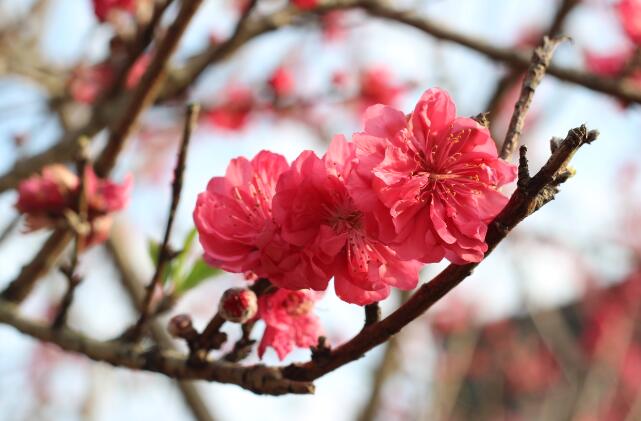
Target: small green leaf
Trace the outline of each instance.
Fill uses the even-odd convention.
[[[186,263],[195,240],[197,232],[194,227],[187,235],[184,240],[182,249],[180,253],[176,258],[176,262],[174,270],[172,271],[172,275],[176,280],[180,278],[184,278],[186,270]]]
[[[197,286],[204,281],[210,278],[221,274],[223,271],[217,268],[211,267],[200,258],[193,265],[190,272],[181,282],[176,284],[176,293],[181,294]]]
[[[149,255],[154,265],[154,267],[157,266],[159,257],[160,245],[159,243],[153,240],[149,240],[148,243],[148,249]]]

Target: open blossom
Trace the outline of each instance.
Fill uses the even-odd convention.
[[[278,177],[289,167],[284,157],[264,150],[250,161],[242,157],[232,160],[224,177],[213,177],[208,184],[207,190],[199,195],[193,215],[196,227],[199,233],[199,239],[205,253],[205,258],[210,264],[231,272],[242,273],[250,270],[262,276],[264,272],[261,266],[261,249],[272,240],[276,230],[272,220],[272,201]]]
[[[315,303],[320,297],[318,293],[304,290],[294,291],[279,288],[276,292],[259,297],[258,304],[258,317],[264,321],[266,326],[263,336],[258,347],[259,357],[263,356],[267,347],[272,347],[282,361],[295,347],[304,348],[315,346],[322,331],[318,317],[313,312]]]
[[[330,277],[334,276],[336,293],[343,301],[363,305],[386,298],[391,286],[407,289],[415,288],[418,278],[418,266],[416,262],[399,260],[394,251],[370,235],[368,215],[357,209],[348,192],[345,181],[349,176],[355,156],[355,146],[338,136],[332,143],[324,158],[320,159],[311,151],[303,152],[286,172],[281,176],[273,203],[274,219],[280,227],[282,239],[300,248],[309,265],[320,270],[318,277],[301,278],[296,276],[286,276],[271,281],[282,287],[291,289],[310,288],[317,290],[326,290]]]
[[[94,13],[100,22],[105,22],[108,18],[110,13],[114,10],[124,11],[132,13],[135,9],[137,0],[93,0]]]
[[[365,132],[356,134],[353,139],[357,146],[358,164],[349,182],[351,194],[359,208],[374,212],[382,239],[390,242],[401,257],[417,259],[426,263],[439,261],[444,257],[455,263],[479,262],[487,249],[485,238],[488,224],[506,204],[508,199],[498,191],[499,187],[513,180],[516,175],[516,167],[498,158],[495,144],[488,130],[472,119],[457,117],[454,103],[446,92],[432,88],[423,94],[413,112],[408,118],[400,111],[381,105],[370,107],[365,113]]]
[[[621,0],[617,6],[620,21],[626,34],[631,41],[637,45],[641,45],[641,0]]]
[[[54,227],[65,219],[65,210],[77,211],[79,188],[79,178],[64,165],[55,164],[44,168],[41,175],[35,175],[22,182],[18,189],[19,196],[16,205],[17,210],[25,215],[27,230],[34,231],[38,229]],[[112,223],[111,213],[122,209],[127,205],[133,180],[129,177],[121,184],[117,184],[112,181],[98,178],[91,167],[87,167],[85,175],[85,192],[88,210],[88,219],[91,229],[85,240],[86,245],[98,244],[106,239]]]

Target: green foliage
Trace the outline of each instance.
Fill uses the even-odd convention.
[[[178,296],[199,285],[204,281],[221,274],[223,270],[209,266],[199,255],[196,259],[191,254],[196,238],[197,232],[194,227],[186,236],[181,250],[172,260],[166,263],[162,276],[163,285],[172,282],[174,287],[174,293]],[[160,244],[154,240],[150,240],[148,244],[148,249],[149,255],[154,265],[157,266],[160,252]]]

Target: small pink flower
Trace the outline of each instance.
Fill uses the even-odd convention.
[[[85,177],[87,200],[88,205],[91,212],[100,215],[108,214],[123,209],[127,206],[133,185],[133,177],[130,175],[126,176],[124,181],[119,184],[113,182],[107,179],[102,179],[97,176],[91,166],[85,168]]]
[[[627,48],[626,50],[602,55],[588,51],[584,51],[584,58],[587,69],[595,73],[600,75],[614,77],[620,75],[626,64],[632,57],[633,51]]]
[[[41,175],[34,175],[20,184],[18,190],[19,196],[16,205],[17,210],[25,215],[27,230],[30,232],[38,229],[54,227],[65,219],[65,210],[78,211],[77,207],[79,191],[79,181],[78,176],[62,165],[55,164],[44,168]],[[98,178],[91,167],[87,167],[85,177],[85,191],[88,209],[87,217],[91,229],[84,242],[85,246],[93,245],[103,242],[108,236],[112,223],[111,213],[123,209],[127,204],[131,189],[132,179],[129,175],[122,184],[116,184],[111,181]]]
[[[71,197],[73,193],[78,187],[78,177],[66,167],[63,165],[55,164],[44,168],[41,175],[34,175],[20,183],[18,190],[18,200],[16,204],[17,211],[27,215],[47,214],[48,213],[59,216],[67,208],[71,205]],[[41,228],[40,224],[34,224],[33,229]],[[44,226],[49,225],[45,222]],[[37,222],[43,222],[42,219]]]
[[[276,285],[290,289],[309,288],[320,291],[325,290],[331,276],[334,276],[336,294],[346,302],[362,305],[387,298],[391,286],[407,289],[415,288],[418,278],[418,263],[401,261],[394,251],[371,235],[373,222],[368,215],[356,208],[345,185],[345,180],[349,177],[355,157],[355,147],[341,136],[334,139],[323,160],[310,151],[303,152],[286,172],[280,178],[273,204],[275,221],[280,225],[282,239],[300,249],[301,257],[317,276],[302,277],[286,273],[281,277],[271,279]]]
[[[292,5],[293,4],[300,9],[305,10],[309,10],[315,8],[318,4],[318,0],[291,0]]]
[[[258,354],[262,358],[267,347],[273,347],[282,361],[295,347],[308,348],[315,346],[322,331],[318,317],[313,312],[315,302],[320,298],[318,294],[310,291],[291,291],[279,288],[276,292],[259,297],[258,304],[258,317],[265,322],[266,328],[258,348]]]
[[[402,258],[419,260],[426,263],[439,261],[444,257],[457,264],[480,261],[488,247],[484,241],[488,224],[506,204],[508,199],[498,191],[499,187],[513,180],[516,174],[516,167],[498,158],[495,144],[488,130],[470,118],[457,117],[454,103],[446,92],[439,89],[432,89],[425,92],[408,118],[400,111],[381,105],[370,107],[365,114],[365,131],[354,135],[353,139],[357,147],[358,164],[349,181],[350,191],[359,209],[373,211],[382,241],[393,241],[393,247]]]
[[[641,0],[621,0],[617,6],[620,21],[626,34],[631,41],[637,45],[641,45]]]
[[[211,108],[205,113],[206,119],[214,126],[218,128],[236,131],[244,128],[249,121],[250,116],[255,104],[254,96],[250,89],[242,86],[233,86],[224,94],[225,98],[222,103]]]
[[[393,105],[399,96],[405,89],[402,85],[395,84],[392,75],[386,67],[380,66],[365,69],[361,75],[360,88],[360,98],[363,108],[376,104]]]
[[[277,97],[285,97],[291,95],[294,91],[295,85],[293,76],[291,72],[288,68],[280,66],[274,72],[268,81],[268,83]]]
[[[588,51],[584,51],[584,58],[587,69],[597,74],[614,78],[618,78],[622,76],[629,62],[633,59],[634,53],[633,49],[627,48],[622,50],[601,55]],[[637,87],[641,87],[641,71],[635,68],[631,73],[626,75],[625,79]],[[620,105],[625,108],[629,103],[620,100]]]
[[[94,12],[96,16],[100,22],[104,22],[108,19],[109,15],[112,11],[117,10],[132,13],[135,11],[136,4],[136,0],[93,0]]]
[[[224,177],[213,177],[208,184],[207,190],[199,195],[193,215],[200,241],[205,253],[205,259],[212,265],[231,272],[242,273],[250,270],[262,276],[264,272],[261,261],[261,249],[271,242],[276,230],[272,218],[272,200],[279,175],[287,169],[288,165],[283,156],[263,150],[250,161],[242,157],[232,160]]]

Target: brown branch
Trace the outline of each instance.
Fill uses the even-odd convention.
[[[146,348],[133,344],[116,341],[97,341],[69,328],[52,329],[46,324],[28,319],[20,315],[17,305],[0,299],[0,322],[12,326],[21,332],[39,340],[54,343],[64,350],[83,354],[91,359],[108,363],[115,366],[160,373],[179,380],[204,380],[237,385],[259,394],[283,395],[288,393],[307,394],[314,392],[313,384],[303,381],[294,381],[284,378],[278,368],[261,365],[241,366],[225,362],[209,361],[196,367],[191,366],[185,357],[169,350],[163,351],[155,347]]]
[[[203,0],[183,0],[178,15],[159,44],[151,61],[139,84],[134,91],[131,99],[127,105],[121,119],[112,130],[106,146],[95,165],[96,173],[100,176],[105,176],[110,172],[128,137],[143,110],[147,108],[155,99],[164,81],[167,63],[177,47],[184,33]]]
[[[76,216],[78,220],[75,229],[75,241],[70,264],[62,267],[61,272],[66,276],[68,285],[57,314],[53,323],[53,328],[58,328],[65,324],[68,311],[73,301],[75,291],[82,279],[75,273],[77,269],[80,254],[84,248],[85,238],[90,228],[87,227],[88,213],[88,207],[86,191],[86,169],[89,163],[88,138],[79,138],[80,150],[77,165],[77,170],[79,182],[78,187],[77,212]]]
[[[530,63],[529,56],[511,48],[502,48],[476,38],[455,32],[427,18],[419,16],[409,11],[400,11],[381,4],[369,1],[353,3],[347,0],[342,6],[335,6],[345,8],[356,7],[364,9],[370,15],[399,22],[415,28],[441,40],[452,42],[477,52],[491,59],[508,65],[515,68],[524,70],[528,68]],[[582,86],[589,89],[619,98],[628,102],[641,103],[641,91],[631,81],[620,81],[581,71],[558,66],[550,65],[547,70],[548,74],[560,80]]]
[[[182,69],[178,69],[169,77],[167,85],[158,99],[162,101],[178,97],[184,94],[189,86],[210,66],[224,60],[250,41],[259,36],[276,30],[294,23],[305,12],[295,7],[288,7],[269,15],[251,20],[248,14],[244,14],[239,21],[232,35],[224,42],[209,47],[204,51],[192,57]],[[254,10],[252,6],[248,11]]]
[[[526,114],[533,99],[535,91],[545,75],[546,69],[550,64],[554,51],[558,45],[565,38],[550,38],[544,36],[541,43],[533,52],[530,67],[524,79],[519,98],[515,105],[506,136],[501,150],[500,157],[507,160],[512,154],[518,145],[525,120]]]
[[[365,352],[384,342],[413,320],[417,318],[472,273],[478,263],[471,263],[462,266],[451,264],[432,280],[419,288],[407,302],[386,318],[366,328],[346,343],[332,350],[329,358],[321,361],[311,361],[304,364],[287,366],[284,371],[287,378],[299,380],[313,380],[363,356]],[[553,198],[557,186],[563,180],[558,177],[566,171],[569,160],[580,147],[595,140],[598,135],[597,131],[588,131],[584,125],[569,131],[567,136],[536,175],[530,179],[526,186],[517,188],[507,205],[489,226],[486,241],[488,247],[487,256],[507,234],[522,220]]]
[[[114,260],[115,265],[120,273],[123,286],[131,300],[132,305],[140,312],[141,306],[144,299],[144,290],[142,278],[137,273],[135,269],[135,262],[132,261],[127,245],[129,240],[125,232],[120,226],[116,226],[108,244],[108,248]],[[215,417],[213,417],[196,385],[189,381],[182,380],[177,382],[180,390],[194,417],[199,421],[213,421]],[[152,321],[149,325],[152,336],[162,349],[175,351],[176,347],[162,325],[157,321]]]
[[[176,48],[191,19],[203,0],[185,0],[176,19],[167,32],[159,46],[150,65],[133,94],[120,119],[113,130],[106,146],[96,161],[95,168],[97,175],[103,177],[107,175],[115,164],[117,157],[121,151],[128,136],[142,111],[153,101],[164,78],[164,70],[167,62]],[[29,293],[38,279],[49,271],[72,237],[67,229],[56,229],[32,261],[23,267],[19,275],[1,294],[2,298],[16,302],[22,301]],[[73,152],[77,149],[73,144],[69,150]],[[92,129],[100,126],[96,124],[90,124]],[[63,148],[66,143],[61,143],[58,147]],[[0,187],[4,183],[0,177]],[[94,120],[100,117],[97,112]]]
[[[158,260],[155,272],[147,288],[146,294],[141,309],[141,313],[133,332],[133,338],[138,338],[151,312],[152,298],[162,279],[166,265],[170,259],[169,243],[177,209],[179,203],[183,185],[183,179],[185,168],[188,148],[192,133],[195,128],[200,106],[193,104],[187,105],[183,134],[178,154],[176,166],[174,172],[174,179],[172,185],[172,195],[168,217],[163,240],[159,250]]]
[[[377,302],[364,306],[365,314],[364,328],[375,323],[379,321],[381,317],[381,310],[378,302]]]

